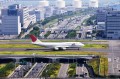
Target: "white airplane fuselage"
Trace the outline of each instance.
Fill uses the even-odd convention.
[[[54,42],[35,42],[37,43],[33,43],[31,44],[39,45],[40,46],[49,48],[57,50],[61,49],[65,50],[67,48],[79,48],[84,46],[85,45],[79,42],[62,42],[58,43]]]
[[[42,42],[33,35],[30,35],[30,36],[32,40],[32,44],[38,45],[44,47],[45,47],[56,50],[61,50],[59,49],[66,50],[68,48],[79,48],[84,46],[85,45],[80,42]]]

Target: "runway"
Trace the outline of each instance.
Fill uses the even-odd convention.
[[[54,51],[48,48],[0,48],[0,51]],[[107,49],[103,49],[89,48],[81,48],[78,50],[78,48],[66,48],[68,49],[64,51],[79,51],[90,52],[100,52],[107,53],[111,53],[112,50],[108,48]],[[119,48],[118,50],[114,50],[114,52],[119,52],[120,50]],[[62,51],[61,49],[60,51]]]

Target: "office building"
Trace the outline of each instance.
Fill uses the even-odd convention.
[[[101,7],[99,8],[98,9],[96,13],[97,25],[99,21],[100,22],[105,22],[106,20],[106,18],[107,12],[112,11],[113,11],[113,9],[108,7],[108,8]]]
[[[8,9],[2,9],[2,22],[0,26],[0,34],[7,35],[16,35],[20,34],[21,30],[20,15],[19,17],[18,8],[21,6],[17,5],[11,5],[11,7],[10,5]]]
[[[120,39],[120,11],[110,11],[112,12],[108,12],[106,18],[106,35],[108,39]]]
[[[21,29],[25,29],[26,30],[29,26],[30,25],[36,22],[36,16],[34,14],[32,15],[29,14],[30,9],[26,7],[21,7],[21,5],[19,4],[14,4],[9,6],[8,7],[8,8],[1,9],[3,10],[2,11],[1,18],[2,16],[1,22],[2,20],[0,27],[1,34],[8,34],[12,35],[16,34],[14,35],[20,34],[21,30]]]
[[[44,20],[45,16],[43,15],[45,15],[45,11],[41,9],[35,9],[37,10],[33,10],[28,13],[31,15],[35,15],[36,19],[36,21],[39,21]]]

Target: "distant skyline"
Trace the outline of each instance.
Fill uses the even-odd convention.
[[[98,0],[99,2],[99,6],[105,6],[107,4],[111,4],[109,5],[120,2],[120,0]],[[18,2],[23,1],[41,1],[39,0],[0,0],[1,1],[20,1]],[[82,0],[83,2],[88,3],[90,1],[88,0]],[[67,1],[68,4],[72,2],[70,1],[74,1],[72,0],[64,0]],[[51,1],[57,1],[55,0],[48,0]],[[30,2],[29,2],[30,4],[32,3]],[[50,1],[50,3],[51,3],[51,2]],[[33,2],[33,4],[34,4],[34,3]],[[53,4],[53,3],[52,2],[52,4]]]
[[[120,2],[120,0],[97,0],[103,3],[106,3],[106,2]],[[12,0],[0,0],[0,1],[12,1]],[[26,0],[17,0],[17,1],[26,1]],[[29,1],[38,1],[38,0],[29,0]],[[82,0],[82,1],[89,1],[89,0]],[[49,0],[49,1],[55,1],[55,0]],[[65,1],[68,1],[68,0],[65,0]],[[72,0],[69,0],[69,1],[72,1]],[[13,1],[14,1],[14,0]]]

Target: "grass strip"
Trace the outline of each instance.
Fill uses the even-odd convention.
[[[44,48],[42,47],[37,45],[29,44],[0,44],[0,48]],[[84,44],[86,45],[82,48],[99,48],[97,49],[102,48],[106,48],[104,49],[108,48],[108,45],[106,44]]]
[[[73,63],[69,65],[68,72],[68,77],[74,77],[76,74],[76,63]]]
[[[97,58],[90,60],[89,60],[87,64],[91,66],[92,66],[93,69],[96,75],[98,75],[104,77],[108,76],[108,59],[105,57],[99,57],[101,58]]]
[[[13,71],[15,67],[14,62],[13,64],[12,62],[7,64],[1,68],[0,69],[0,77],[6,77]]]
[[[42,77],[45,77],[56,78],[58,74],[60,67],[61,66],[60,63],[52,63],[50,64],[49,64],[43,72],[42,75]]]
[[[41,51],[0,51],[0,55],[32,55],[34,53],[37,55],[97,55],[101,56],[104,55],[108,55],[105,53],[93,52],[89,52],[75,51],[47,51],[49,52]]]

